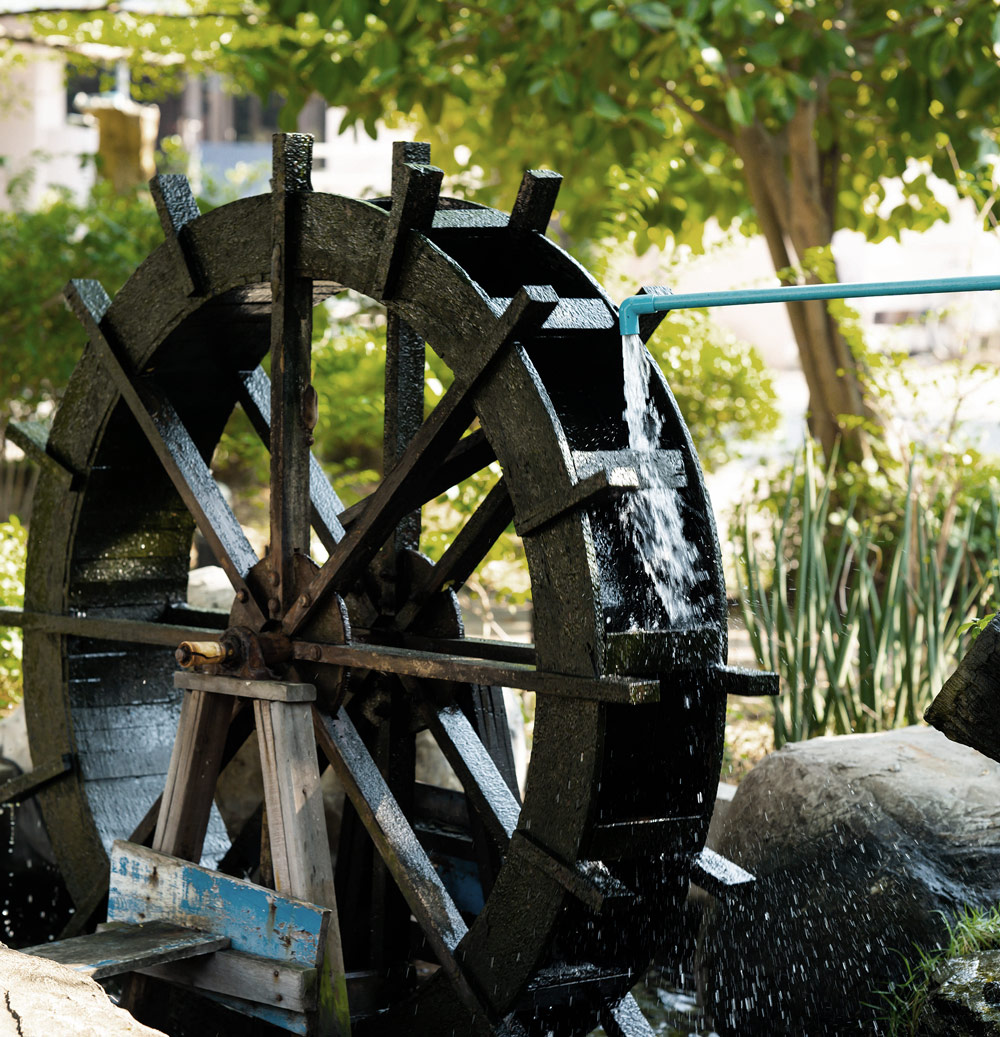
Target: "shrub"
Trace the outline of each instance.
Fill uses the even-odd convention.
[[[0,524],[0,606],[22,607],[23,603],[24,587],[24,572],[27,532],[16,516],[11,515],[8,521]],[[0,627],[0,710],[21,699],[21,663],[22,639],[20,627]]]
[[[775,707],[775,746],[825,733],[874,731],[917,722],[953,666],[965,626],[992,595],[998,546],[993,472],[967,471],[950,483],[941,481],[942,458],[911,464],[901,495],[891,493],[895,477],[886,478],[880,500],[876,480],[845,479],[832,464],[824,476],[817,468],[810,443],[795,464],[762,517],[744,508],[737,535],[738,578],[742,611],[758,663],[780,674],[784,694]]]

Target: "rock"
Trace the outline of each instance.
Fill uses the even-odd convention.
[[[717,842],[718,851],[757,876],[757,883],[737,902],[714,902],[704,916],[699,949],[698,982],[719,1033],[726,1035],[842,1035],[878,1032],[878,992],[905,978],[904,957],[916,958],[916,946],[932,949],[944,941],[944,922],[938,912],[994,902],[1000,897],[1000,765],[928,728],[910,728],[881,734],[831,737],[789,745],[762,761],[740,784]]]
[[[917,1037],[1000,1037],[1000,986],[1000,951],[994,950],[970,956],[947,960],[937,972],[938,985],[931,990],[916,1031]]]
[[[22,704],[9,711],[0,715],[0,755],[16,764],[24,772],[31,770],[32,764],[28,739],[25,712]]]
[[[128,1037],[166,1037],[162,1032],[139,1023],[126,1012],[113,1004],[98,983],[77,973],[69,967],[11,950],[0,944],[0,987],[5,992],[0,1008],[0,1037]]]
[[[201,609],[217,609],[230,612],[234,599],[234,592],[225,571],[218,565],[205,565],[188,571],[187,603],[190,607]]]

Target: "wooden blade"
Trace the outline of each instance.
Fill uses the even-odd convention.
[[[98,281],[70,281],[64,293],[71,308],[80,320],[115,384],[237,593],[263,622],[263,615],[244,579],[257,562],[257,556],[224,498],[209,469],[170,400],[150,382],[127,370],[117,355],[115,344],[107,338],[101,323],[111,301]]]

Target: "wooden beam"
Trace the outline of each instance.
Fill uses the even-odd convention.
[[[312,136],[278,133],[273,136],[272,186],[271,199],[273,239],[272,247],[270,348],[271,364],[270,489],[270,568],[277,591],[268,608],[273,619],[289,609],[295,596],[295,554],[310,555],[310,447],[316,419],[316,393],[311,383],[312,281],[300,275],[300,196],[311,190]]]
[[[174,673],[174,686],[186,690],[196,690],[217,695],[243,697],[256,700],[291,703],[312,702],[316,697],[316,688],[311,684],[275,681],[251,680],[229,676],[204,674],[193,670]]]
[[[25,948],[21,952],[67,966],[77,972],[97,980],[135,971],[159,964],[211,953],[229,947],[229,937],[194,930],[164,921],[153,921],[142,924],[111,923],[95,933]]]
[[[336,898],[313,727],[312,707],[306,702],[286,702],[255,699],[254,706],[264,785],[268,840],[276,888],[284,894],[307,900],[328,909],[329,921],[318,985],[317,1006],[319,1031],[346,1037],[350,1032],[350,1018]]]
[[[426,679],[509,687],[566,697],[589,699],[635,705],[660,701],[660,681],[616,676],[593,678],[541,670],[531,665],[514,662],[502,662],[373,644],[328,645],[297,641],[292,649],[295,658]]]
[[[111,885],[108,909],[108,921],[143,923],[159,920],[228,937],[233,950],[279,961],[317,968],[322,958],[330,914],[329,910],[149,849],[136,844],[116,841],[111,851]]]
[[[234,702],[230,698],[197,690],[185,689],[178,728],[172,751],[153,842],[153,850],[194,861],[200,860]]]

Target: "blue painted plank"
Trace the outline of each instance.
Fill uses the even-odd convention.
[[[233,950],[310,967],[319,967],[322,960],[330,910],[284,896],[270,890],[128,842],[116,841],[112,849],[108,920],[141,923],[156,919],[228,937]]]

